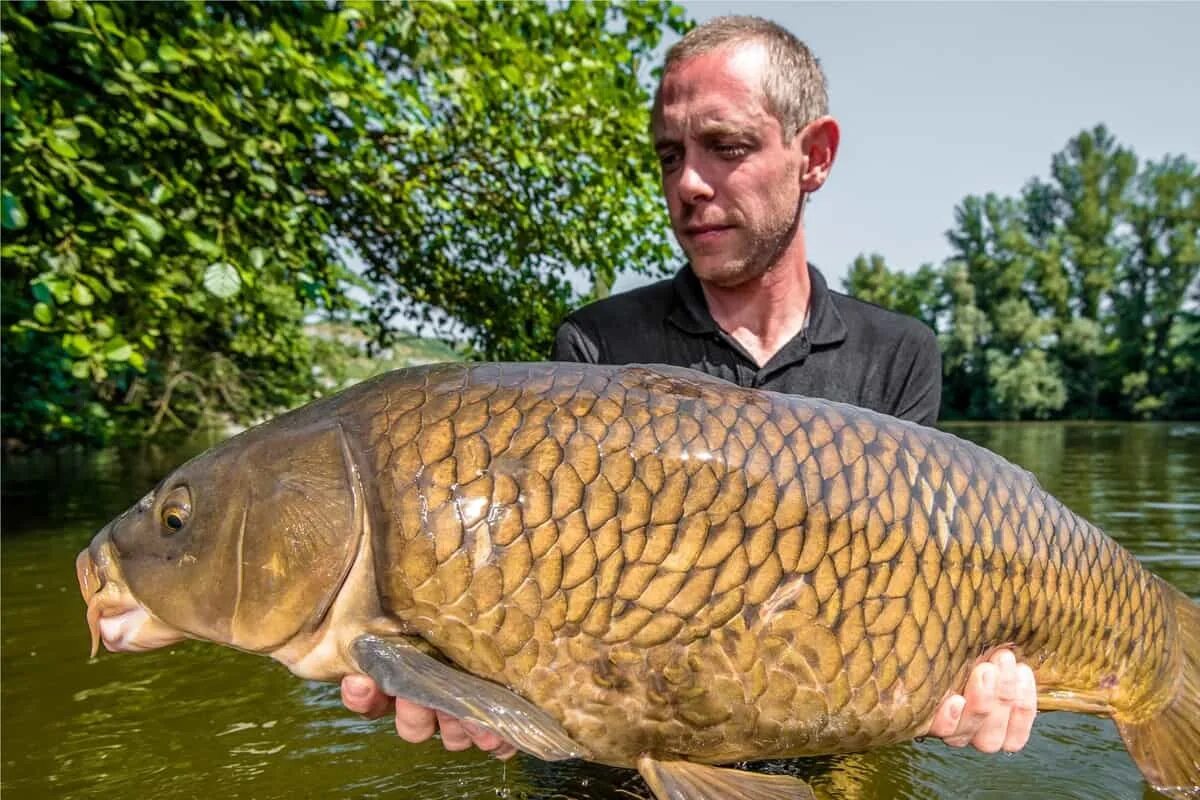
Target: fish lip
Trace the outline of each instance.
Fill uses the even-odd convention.
[[[115,563],[111,556],[111,541],[106,527],[88,547],[80,552],[76,560],[76,575],[82,596],[87,606],[86,617],[91,640],[90,657],[95,658],[102,640],[108,650],[118,650],[119,643],[106,636],[101,622],[142,608],[119,578]]]

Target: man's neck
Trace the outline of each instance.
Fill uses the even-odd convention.
[[[806,326],[811,296],[811,286],[806,262],[801,251],[800,257],[783,260],[761,276],[733,287],[721,287],[702,282],[702,288],[710,313],[719,327],[733,337],[753,358],[759,367],[766,365],[773,356]]]

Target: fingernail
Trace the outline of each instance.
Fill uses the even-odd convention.
[[[465,732],[467,732],[470,736],[475,737],[481,735],[483,731],[476,725],[473,723],[466,720],[462,721],[462,726]]]
[[[364,684],[357,682],[351,682],[345,688],[346,694],[350,697],[357,699],[365,699],[370,693],[369,688]]]
[[[948,710],[952,720],[957,721],[962,715],[965,705],[965,699],[956,699],[952,701]]]
[[[982,677],[981,682],[982,688],[987,691],[991,691],[995,688],[996,679],[995,675],[990,671],[986,671]]]

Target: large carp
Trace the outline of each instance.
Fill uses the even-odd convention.
[[[1200,797],[1200,608],[1046,493],[1029,473],[955,436],[847,405],[743,389],[687,370],[630,366],[436,365],[390,373],[251,429],[184,464],[95,537],[76,563],[95,647],[140,651],[192,636],[270,655],[304,678],[335,681],[352,672],[368,672],[389,692],[475,721],[543,760],[578,758],[639,769],[659,798],[811,797],[799,780],[712,766],[739,761],[860,750],[925,734],[937,707],[995,647],[1010,646],[1036,670],[1040,708],[1110,715],[1147,781],[1171,797]]]

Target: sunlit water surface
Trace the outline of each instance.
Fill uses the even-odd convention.
[[[336,687],[298,680],[270,660],[196,642],[141,655],[87,657],[88,637],[73,570],[73,557],[100,526],[140,496],[194,449],[8,459],[3,468],[1,784],[4,797],[203,798],[389,797],[394,798],[567,798],[650,797],[636,773],[577,763],[547,765],[523,756],[503,764],[477,753],[449,754],[435,741],[419,746],[404,744],[384,721],[366,722],[341,708]],[[1036,473],[1047,489],[1107,531],[1158,573],[1195,598],[1200,595],[1200,424],[1022,424],[954,426],[952,432],[988,447]],[[765,764],[762,769],[793,772],[811,781],[820,798],[1073,798],[1095,800],[1151,797],[1110,722],[1069,713],[1040,716],[1030,745],[1020,754],[990,756],[948,748],[935,740],[885,748],[865,754]]]

